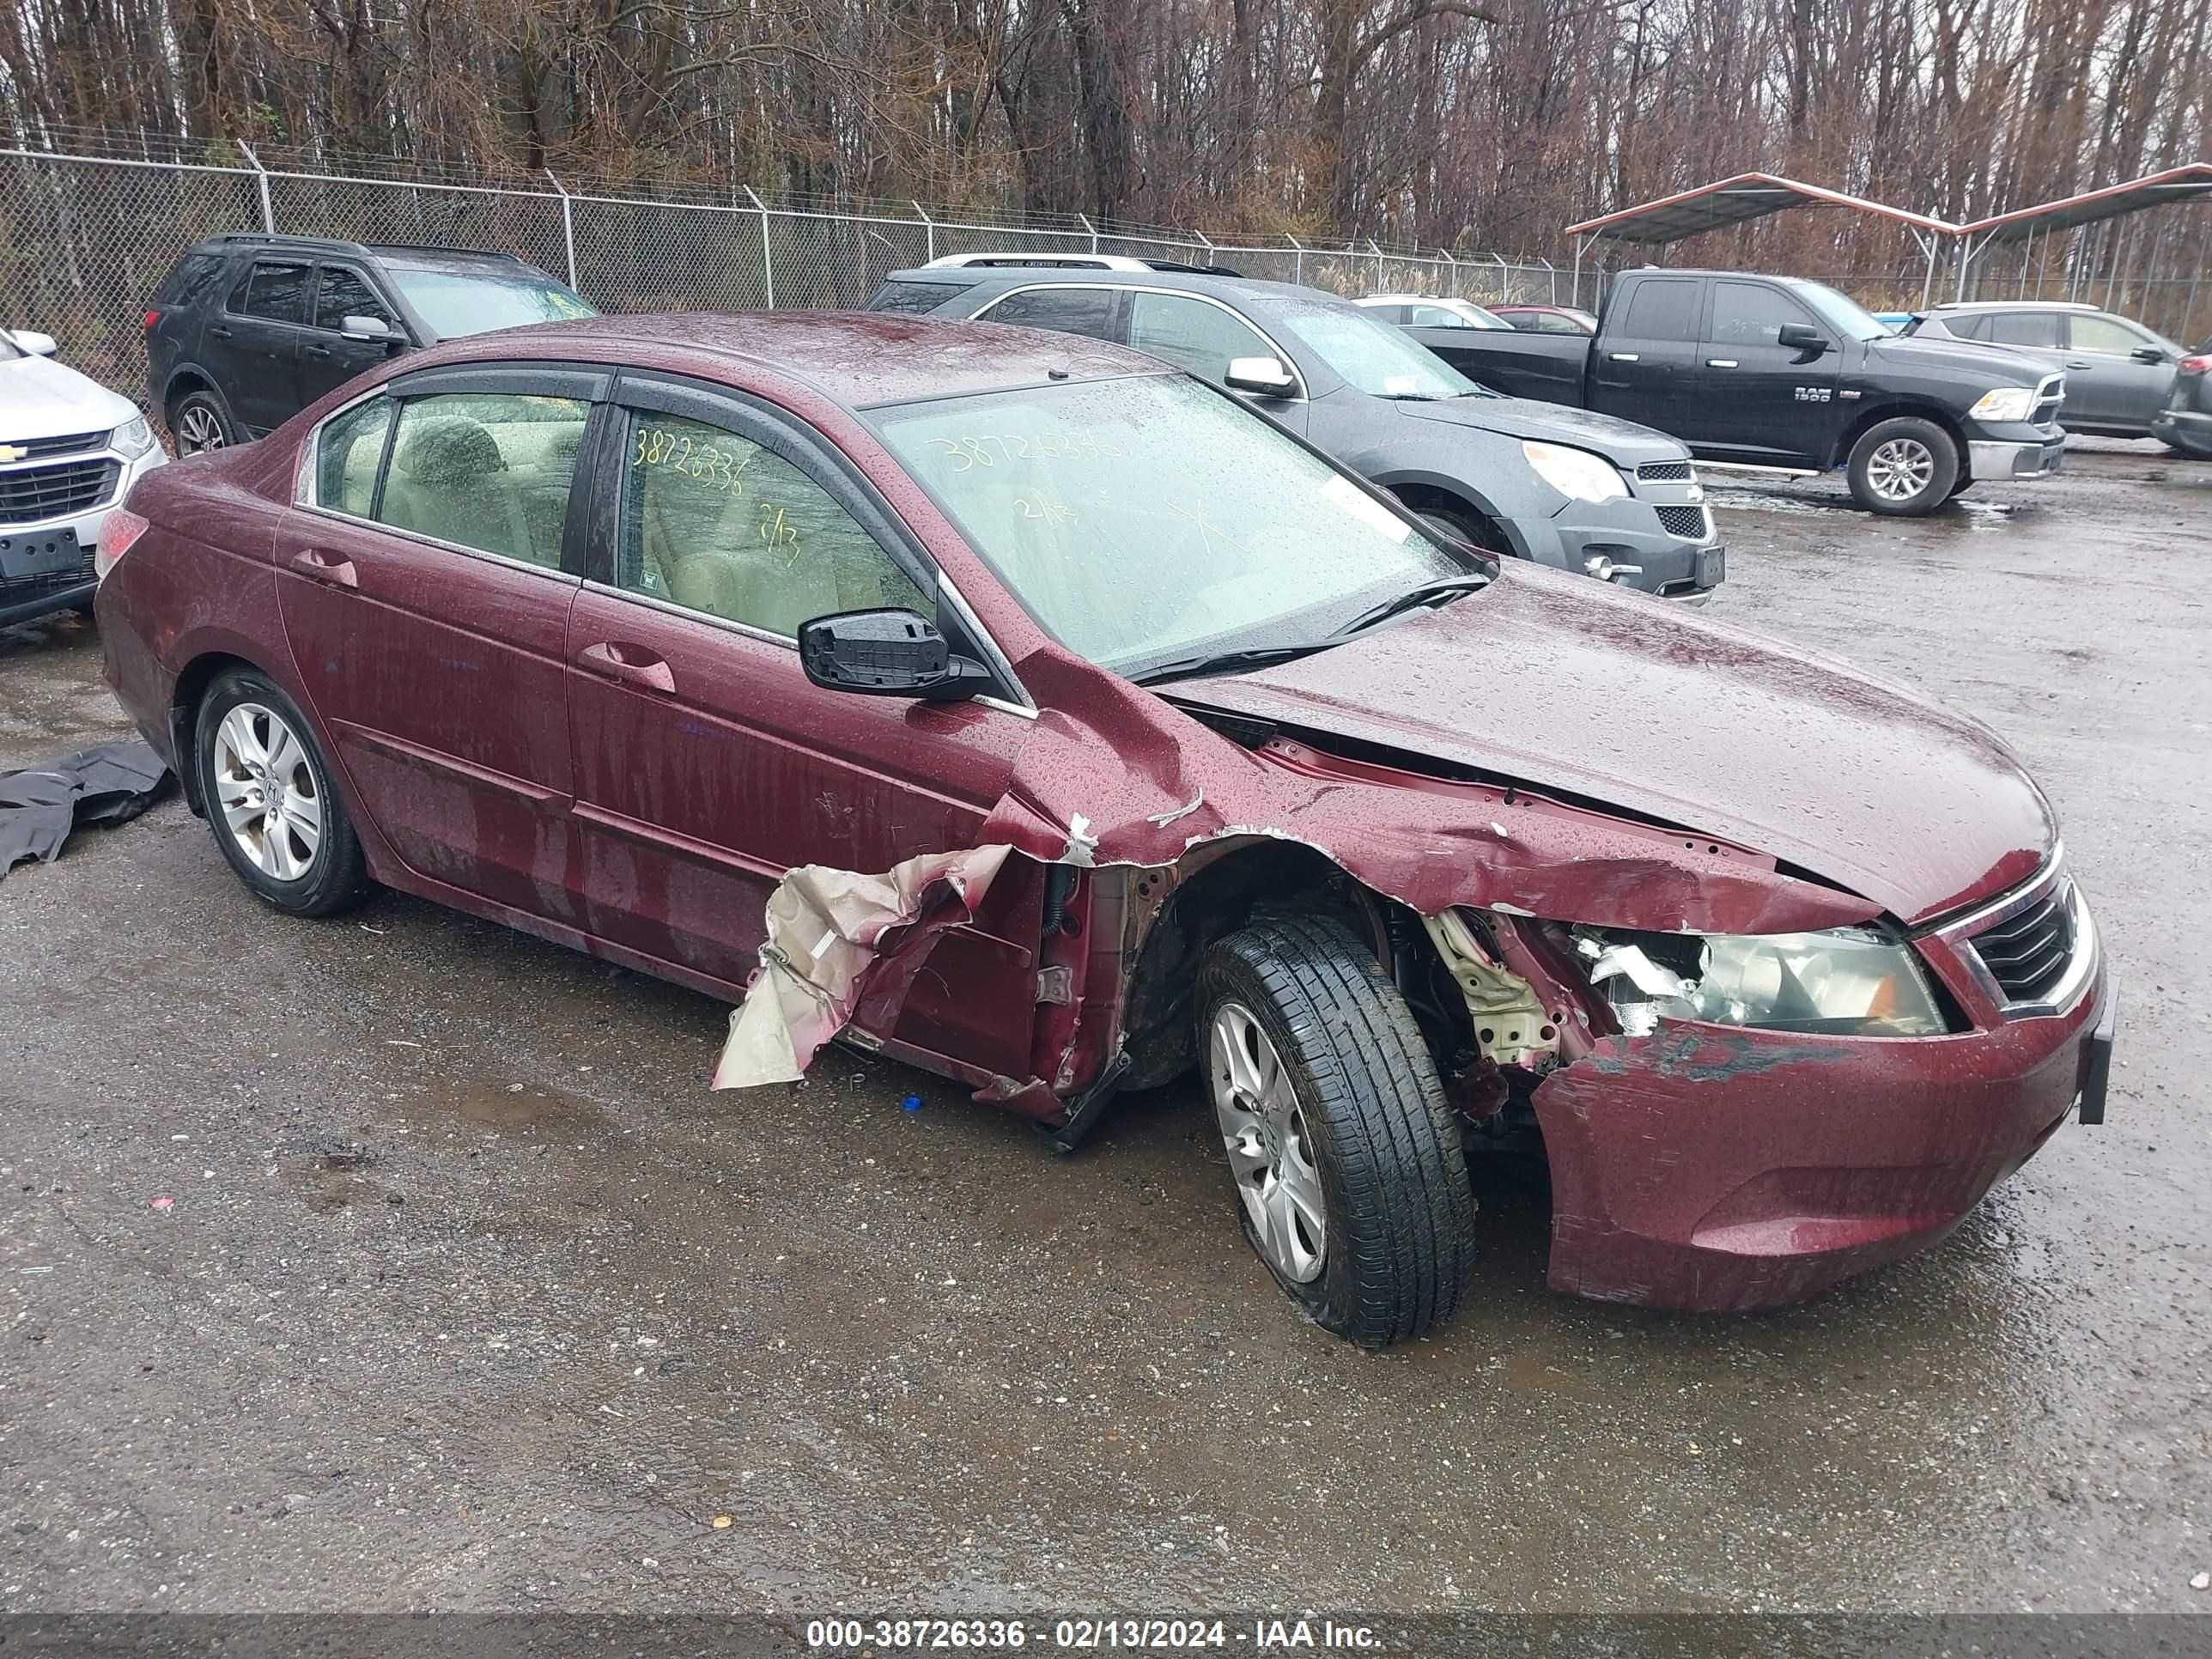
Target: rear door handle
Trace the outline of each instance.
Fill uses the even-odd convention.
[[[209,331],[215,337],[227,339],[233,337],[234,331],[228,326],[221,325],[210,325]]]
[[[1640,361],[1640,355],[1636,353],[1624,352],[1613,352],[1609,354],[1611,361],[1618,362],[1636,362]]]
[[[580,666],[603,678],[665,695],[675,693],[676,679],[667,661],[644,647],[624,641],[602,641],[583,647],[575,657]]]
[[[1705,366],[1717,368],[1734,368],[1739,366],[1739,360],[1722,358],[1709,358],[1705,360]]]
[[[331,586],[351,590],[358,587],[357,572],[351,560],[318,549],[311,548],[295,554],[290,562],[292,568],[312,579]]]

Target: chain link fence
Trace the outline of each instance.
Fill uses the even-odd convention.
[[[361,241],[445,245],[512,252],[566,281],[609,312],[863,306],[890,272],[950,254],[985,252],[1097,253],[1228,266],[1253,277],[1310,284],[1351,296],[1377,291],[1453,295],[1483,302],[1557,302],[1571,293],[1571,275],[1546,262],[1358,244],[1217,242],[1194,232],[993,222],[982,216],[879,204],[814,205],[763,199],[748,190],[729,202],[568,187],[549,176],[544,187],[265,167],[248,151],[246,165],[0,148],[0,325],[37,328],[56,336],[65,360],[100,381],[144,402],[143,314],[162,278],[189,244],[215,234],[254,230]]]

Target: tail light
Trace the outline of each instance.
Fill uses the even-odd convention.
[[[2177,367],[2181,373],[2203,373],[2212,370],[2212,353],[2188,355],[2179,359]]]
[[[149,308],[143,314],[143,329],[149,332],[156,326],[161,317],[161,313],[157,309]]]
[[[128,550],[150,526],[147,520],[121,507],[110,511],[102,526],[94,559],[94,578],[103,581]]]

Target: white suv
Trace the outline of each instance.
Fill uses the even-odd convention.
[[[43,332],[0,328],[0,626],[10,625],[69,607],[88,608],[96,586],[92,559],[109,511],[121,501],[137,479],[168,459],[135,404],[52,359],[57,343]]]

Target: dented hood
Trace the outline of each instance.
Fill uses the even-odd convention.
[[[1561,792],[1756,848],[1873,901],[1899,919],[1915,922],[1995,894],[2033,874],[2057,841],[2049,805],[2002,742],[1985,727],[1845,665],[1601,584],[1508,560],[1491,587],[1290,664],[1179,685],[1176,698],[1471,767],[1544,791]]]

